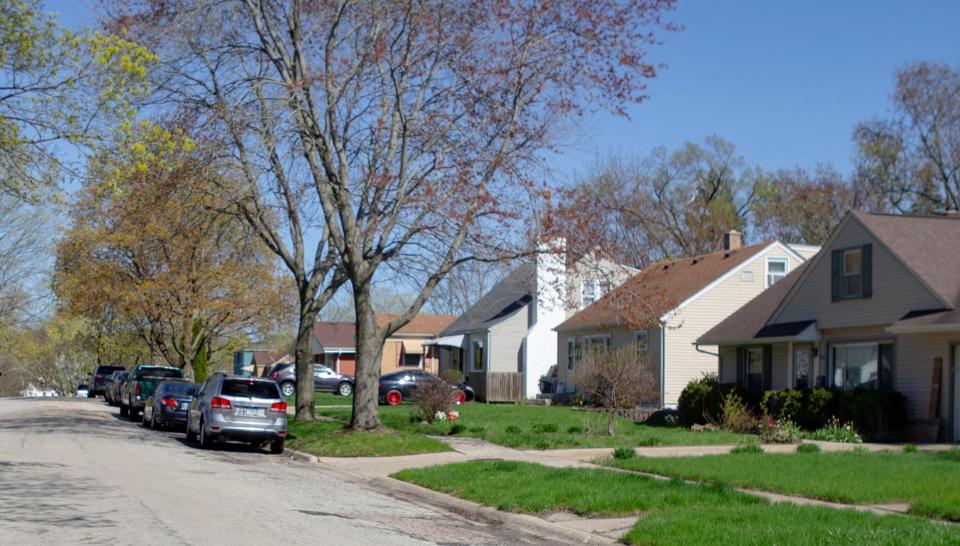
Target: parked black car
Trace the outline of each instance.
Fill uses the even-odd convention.
[[[324,365],[315,363],[313,378],[315,391],[330,392],[344,396],[352,396],[354,385],[354,378],[347,375],[341,375]],[[277,382],[283,395],[288,397],[294,395],[296,391],[295,364],[275,364],[268,373],[268,377]]]
[[[397,405],[406,400],[412,399],[418,386],[441,380],[437,375],[418,370],[411,371],[399,371],[386,374],[381,376],[379,382],[379,402],[391,405]],[[461,382],[453,386],[455,403],[459,404],[474,400],[475,396],[473,389],[469,386]]]
[[[104,397],[107,403],[112,406],[118,406],[120,399],[122,386],[128,375],[127,371],[123,370],[112,373],[105,388]]]
[[[145,402],[143,417],[143,426],[156,430],[161,427],[171,425],[186,426],[189,407],[193,397],[197,394],[198,384],[190,383],[185,380],[166,380],[158,385],[152,396]]]
[[[93,376],[93,380],[90,386],[89,397],[93,398],[98,395],[103,396],[109,381],[109,377],[115,372],[125,370],[122,366],[99,365],[95,370]]]

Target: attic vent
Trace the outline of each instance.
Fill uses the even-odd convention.
[[[663,266],[663,270],[665,270],[669,269],[670,265],[668,264],[667,264]]]
[[[698,258],[694,258],[691,263],[691,265],[693,265],[697,264],[700,260],[699,256]]]
[[[733,253],[731,252],[727,252],[723,254],[723,259],[729,258]]]

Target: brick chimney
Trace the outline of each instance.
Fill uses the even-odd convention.
[[[724,250],[736,250],[742,247],[742,234],[735,230],[731,230],[724,235],[724,240],[723,242]]]

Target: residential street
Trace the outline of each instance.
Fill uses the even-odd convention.
[[[208,453],[184,442],[182,433],[152,432],[117,417],[117,411],[98,400],[52,400],[0,399],[0,542],[7,544],[128,543],[231,544],[525,544],[554,543],[496,526],[466,521],[461,517],[386,496],[363,485],[347,482],[328,474],[323,467],[233,444]]]

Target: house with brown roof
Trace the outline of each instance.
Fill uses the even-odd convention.
[[[845,216],[816,257],[698,338],[700,344],[719,346],[719,380],[758,390],[822,386],[841,390],[891,388],[905,395],[911,416],[935,426],[941,439],[960,441],[960,376],[957,369],[960,343],[960,216],[921,216],[874,214],[853,211]]]
[[[660,397],[646,402],[669,407],[676,405],[680,394],[689,381],[716,370],[716,347],[694,345],[695,341],[718,323],[769,287],[775,286],[817,252],[818,247],[791,245],[778,241],[769,241],[749,246],[741,246],[742,237],[737,231],[725,235],[723,251],[654,264],[644,269],[605,296],[557,326],[559,363],[557,373],[557,392],[575,392],[575,370],[584,350],[596,346],[615,348],[630,346],[651,360],[658,372]]]
[[[436,338],[456,317],[447,315],[420,313],[389,337],[385,342],[381,362],[381,374],[404,369],[418,369],[435,373],[439,371],[437,347],[426,343]],[[312,348],[315,363],[320,363],[343,375],[355,375],[356,361],[355,322],[325,322],[319,321],[315,324]],[[386,325],[395,316],[388,314],[377,314],[376,319],[378,326]]]

